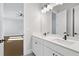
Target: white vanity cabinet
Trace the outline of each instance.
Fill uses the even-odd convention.
[[[32,49],[33,53],[37,56],[79,56],[79,52],[76,51],[63,46],[57,44],[53,42],[48,41],[44,39],[33,36],[32,37]]]
[[[44,40],[44,45],[53,50],[55,53],[56,54],[60,56],[79,56],[79,52],[76,51],[65,47],[57,44],[53,42],[50,42],[46,40]]]
[[[41,44],[41,40],[39,38],[33,37],[32,38],[32,51],[33,51],[35,55],[39,56],[43,56],[43,45]]]
[[[44,40],[40,40],[42,39],[36,37],[32,37],[32,49],[33,53],[37,56],[59,56],[61,55],[51,49],[44,45]]]
[[[62,56],[53,50],[45,46],[44,47],[44,56]]]
[[[52,56],[53,55],[53,51],[48,48],[44,46],[44,56]]]

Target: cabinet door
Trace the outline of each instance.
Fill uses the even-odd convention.
[[[32,50],[35,55],[39,56],[43,56],[43,46],[38,40],[38,38],[33,37],[32,40]]]
[[[37,53],[37,40],[36,42],[33,38],[32,43],[32,50],[35,55],[37,55],[38,51]]]
[[[39,43],[38,42],[37,51],[37,56],[43,56],[43,45]]]
[[[50,48],[44,46],[44,56],[62,56],[60,54],[55,51],[50,49]]]
[[[50,49],[44,46],[44,56],[53,56],[53,54],[54,52]]]
[[[54,51],[53,54],[53,56],[63,56],[57,52]]]

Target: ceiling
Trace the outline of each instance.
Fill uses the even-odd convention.
[[[15,14],[16,10],[19,10],[23,12],[24,14],[24,4],[22,3],[4,3],[4,8],[3,9],[5,14],[8,15],[6,14],[11,14],[15,15],[16,13]],[[79,3],[63,3],[62,5],[58,5],[54,7],[52,11],[55,11],[57,13],[62,11],[63,10],[71,8],[75,6],[79,5]],[[37,3],[40,5],[41,8],[45,5],[50,3]],[[52,2],[51,4],[53,4]]]
[[[79,5],[79,3],[63,3],[62,5],[58,5],[54,7],[52,11],[57,13],[63,11],[63,10],[71,8],[76,6]],[[49,3],[42,3],[40,4],[41,8],[45,5]],[[51,4],[53,4],[52,2]]]
[[[56,12],[61,12],[62,10],[69,9],[78,5],[79,5],[79,3],[64,3],[63,5],[59,5],[55,6],[53,10]]]

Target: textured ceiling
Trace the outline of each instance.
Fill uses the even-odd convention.
[[[56,12],[61,12],[63,10],[71,8],[76,6],[79,5],[79,3],[65,3],[62,5],[55,6],[53,10]]]
[[[79,3],[63,3],[62,5],[58,5],[54,7],[52,11],[56,12],[57,13],[62,11],[63,10],[71,8],[76,6],[79,5]],[[40,3],[41,8],[42,7],[47,4],[49,3]],[[51,4],[53,4],[52,2]]]

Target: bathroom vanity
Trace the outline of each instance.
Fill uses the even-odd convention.
[[[41,31],[42,34],[35,34],[32,35],[32,49],[33,53],[37,56],[79,56],[79,19],[78,21],[79,17],[79,5],[77,6],[72,7],[68,8],[64,7],[66,6],[70,6],[68,4],[64,5],[66,4],[63,4],[62,11],[60,11],[62,9],[59,9],[61,6],[59,8],[57,7],[58,8],[59,12],[55,13],[52,13],[52,17],[50,17],[51,13],[52,12],[45,13],[43,16],[45,15],[47,17],[44,17],[41,21],[41,27],[40,31]],[[46,33],[49,32],[50,35],[41,35],[45,33]],[[67,40],[65,39],[63,39],[63,37],[67,38]],[[47,18],[47,19],[44,18],[48,17]],[[51,20],[53,21],[50,21]],[[65,35],[67,36],[64,36]]]
[[[32,35],[32,49],[33,53],[37,56],[79,56],[79,42],[77,41],[69,40],[65,40],[59,37],[54,36],[50,36],[46,37],[41,35],[34,35],[36,34]]]

